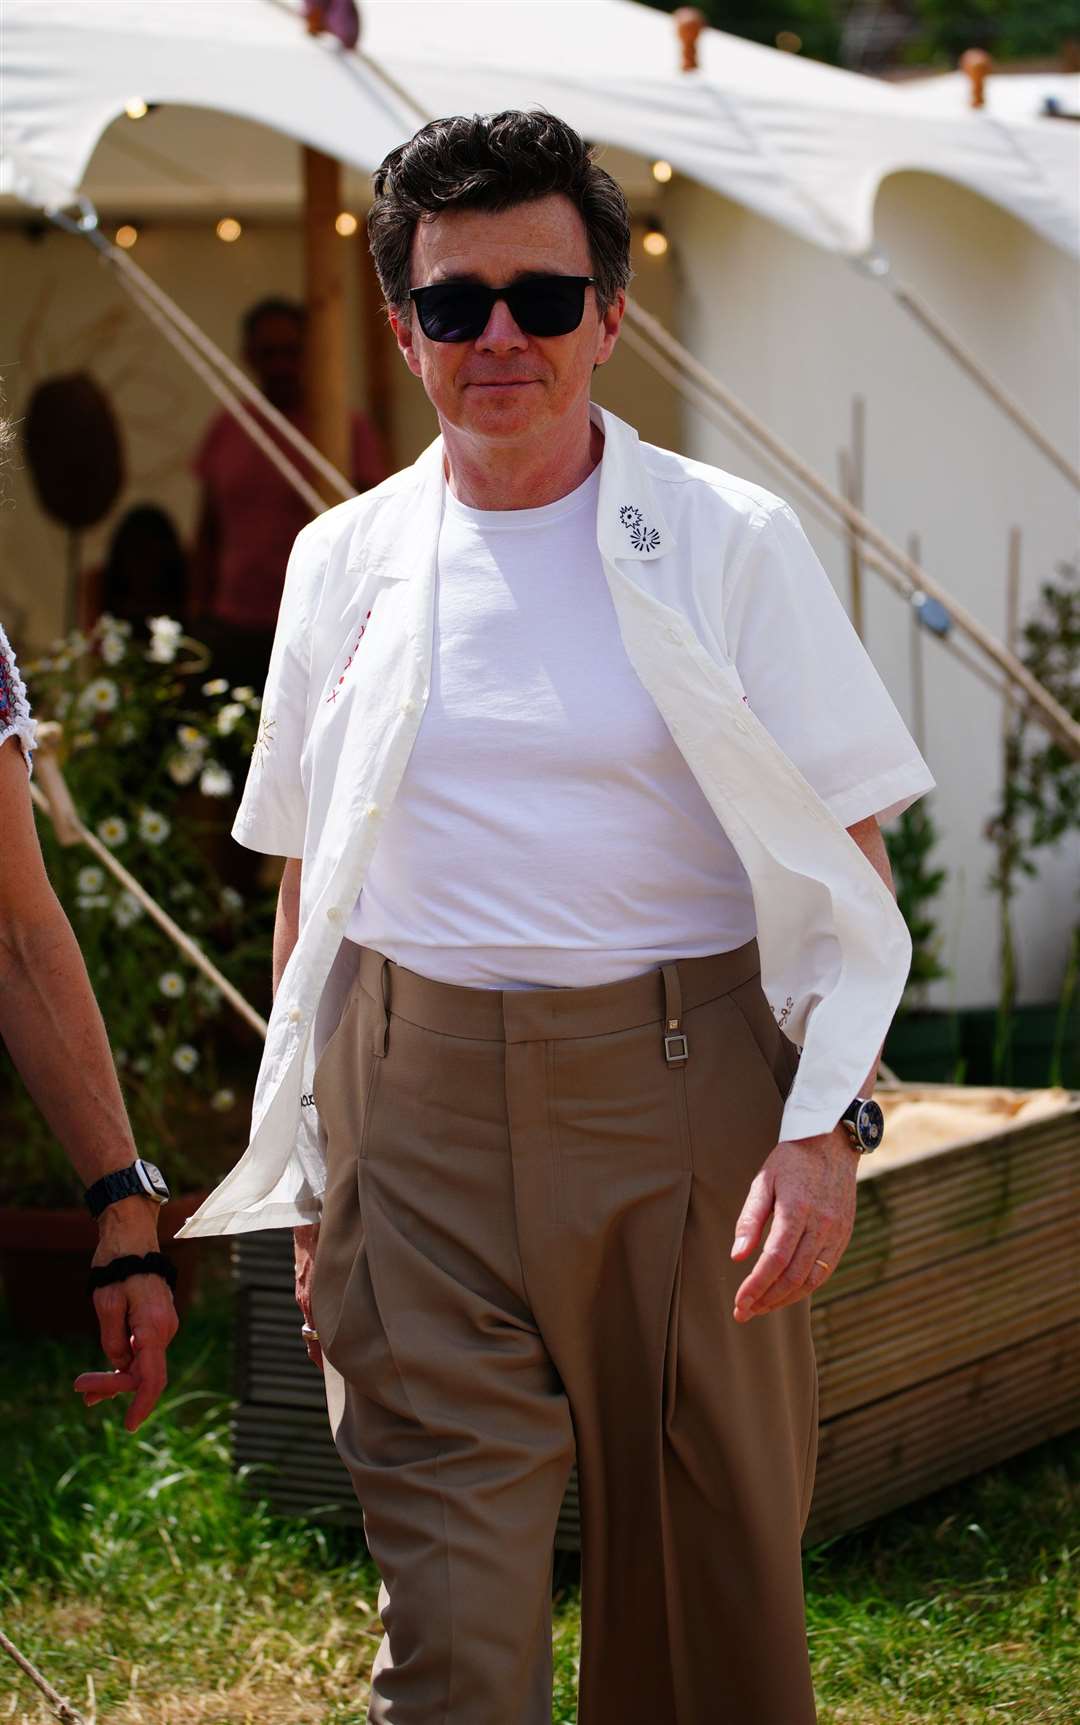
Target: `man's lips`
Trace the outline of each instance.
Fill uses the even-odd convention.
[[[533,378],[510,378],[512,379],[472,380],[467,380],[466,387],[493,389],[513,388],[539,382],[541,380]]]

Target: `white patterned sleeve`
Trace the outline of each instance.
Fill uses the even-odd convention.
[[[0,746],[12,735],[17,738],[26,760],[28,770],[32,770],[31,751],[36,747],[35,722],[32,718],[25,685],[19,671],[13,650],[4,629],[0,624]]]

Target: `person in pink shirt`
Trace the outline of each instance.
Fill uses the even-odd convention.
[[[193,558],[189,630],[213,649],[214,668],[234,682],[263,687],[289,553],[295,537],[311,517],[308,505],[229,413],[223,411],[211,421],[194,459],[193,470],[203,489]],[[301,431],[311,435],[305,400],[305,308],[297,302],[273,296],[256,303],[243,318],[243,357],[267,399]],[[350,478],[359,491],[372,487],[386,477],[385,461],[375,428],[362,413],[351,413]],[[289,454],[285,440],[267,425],[268,434]],[[303,473],[307,464],[292,455]]]

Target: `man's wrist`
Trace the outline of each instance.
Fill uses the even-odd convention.
[[[145,1236],[156,1241],[158,1229],[158,1218],[161,1206],[148,1197],[133,1195],[113,1202],[104,1208],[98,1218],[99,1238],[105,1243],[115,1236],[121,1236],[126,1240],[134,1236]]]

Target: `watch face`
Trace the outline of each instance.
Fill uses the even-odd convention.
[[[884,1116],[881,1107],[873,1099],[863,1100],[856,1117],[856,1129],[858,1137],[865,1150],[872,1151],[880,1145],[884,1134]]]
[[[166,1181],[156,1166],[140,1158],[135,1165],[138,1177],[148,1195],[161,1202],[169,1198],[169,1190]]]

